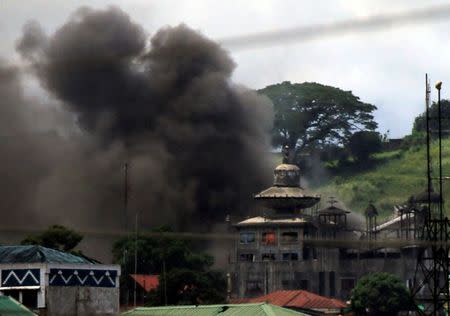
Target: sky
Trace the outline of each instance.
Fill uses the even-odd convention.
[[[445,57],[450,51],[450,15],[448,20],[442,19],[422,23],[394,26],[378,30],[319,37],[309,41],[282,43],[256,47],[226,47],[237,64],[233,77],[234,82],[256,89],[284,81],[299,82],[315,82],[338,87],[344,90],[350,90],[363,101],[374,104],[378,107],[375,117],[381,133],[389,132],[391,138],[401,137],[411,132],[414,117],[424,111],[424,76],[428,72],[432,83],[438,80],[443,81],[442,95],[444,99],[448,94],[446,87],[450,80],[449,62]],[[212,39],[218,40],[256,33],[306,26],[331,23],[353,19],[362,19],[375,15],[396,13],[450,3],[449,1],[383,0],[322,0],[308,1],[270,0],[222,1],[192,0],[188,1],[154,0],[0,0],[0,57],[18,64],[22,63],[14,47],[25,23],[32,19],[37,20],[47,33],[54,33],[78,7],[83,5],[95,8],[104,8],[110,5],[116,5],[129,14],[132,19],[143,26],[150,36],[163,26],[173,26],[183,23]],[[30,95],[42,93],[38,87],[30,81],[26,86]],[[433,90],[432,99],[437,97]]]

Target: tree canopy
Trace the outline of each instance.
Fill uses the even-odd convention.
[[[351,310],[358,315],[375,315],[382,316],[397,315],[398,312],[404,310],[409,310],[412,306],[412,300],[408,291],[401,280],[397,277],[388,273],[372,273],[360,279],[353,290],[351,296]]]
[[[221,303],[225,301],[226,283],[223,273],[212,269],[213,258],[205,253],[194,251],[191,243],[183,239],[169,237],[164,233],[172,233],[168,227],[162,227],[155,230],[150,235],[139,234],[136,242],[134,236],[124,237],[113,244],[113,256],[116,263],[121,264],[123,276],[127,278],[129,274],[134,274],[134,253],[136,244],[138,254],[137,274],[159,274],[159,285],[155,292],[150,294],[148,304],[152,305],[179,304]],[[167,296],[167,302],[164,301]]]
[[[351,153],[355,158],[356,160],[360,161],[364,161],[370,158],[371,154],[378,152],[382,149],[382,145],[381,136],[378,132],[370,131],[360,131],[356,132],[351,136],[347,145]]]
[[[442,130],[446,130],[443,132],[448,135],[448,131],[450,128],[450,100],[441,100],[441,118]],[[430,119],[429,124],[430,130],[436,132],[438,129],[438,104],[435,102],[433,102],[429,109],[429,115]],[[413,128],[413,132],[426,132],[426,112],[423,113],[416,117],[414,123]]]
[[[83,238],[83,236],[73,230],[72,230],[60,225],[51,225],[48,229],[41,233],[36,235],[32,235],[27,237],[23,240],[21,242],[22,245],[39,245],[50,248],[68,252],[73,250],[79,243]]]
[[[258,92],[270,98],[273,103],[275,115],[273,134],[273,145],[287,145],[292,149],[296,149],[297,152],[311,146],[321,146],[332,143],[344,144],[355,130],[374,130],[377,126],[372,113],[378,108],[372,104],[361,102],[359,97],[353,95],[351,91],[346,91],[330,86],[307,82],[299,84],[287,81],[282,83],[268,86]]]

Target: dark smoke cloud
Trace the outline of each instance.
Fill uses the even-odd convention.
[[[61,27],[53,34],[47,36],[36,22],[31,22],[24,27],[24,34],[17,44],[17,49],[30,64],[40,83],[68,114],[64,114],[66,131],[43,145],[34,139],[24,144],[22,150],[28,159],[43,157],[45,166],[41,168],[39,159],[29,164],[29,172],[41,172],[36,179],[37,191],[25,186],[34,193],[21,195],[30,202],[23,209],[35,209],[37,204],[43,221],[56,219],[81,225],[103,225],[124,226],[122,191],[123,185],[123,163],[128,162],[130,166],[130,199],[128,219],[137,210],[147,225],[165,223],[176,224],[179,229],[193,227],[207,227],[206,223],[223,219],[229,213],[242,214],[249,210],[252,194],[270,182],[270,162],[265,159],[272,116],[270,102],[243,87],[234,84],[229,80],[235,65],[226,51],[217,44],[183,25],[161,29],[149,41],[145,31],[118,8],[111,7],[105,10],[80,9]],[[30,110],[17,111],[20,116]],[[28,155],[32,150],[40,153],[36,155]],[[30,178],[24,175],[25,183]]]

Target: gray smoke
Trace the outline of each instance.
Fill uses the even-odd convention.
[[[10,163],[14,166],[5,170],[19,183],[10,188],[22,193],[14,195],[23,202],[19,205],[11,206],[17,213],[16,223],[30,212],[39,216],[42,222],[95,226],[101,224],[122,228],[132,214],[139,211],[142,221],[148,225],[166,223],[176,224],[178,229],[193,227],[207,227],[207,222],[222,221],[229,212],[244,214],[250,206],[252,194],[270,183],[270,163],[266,158],[268,138],[272,117],[270,102],[251,91],[231,83],[230,77],[235,66],[227,52],[214,42],[183,25],[161,29],[149,41],[145,31],[118,8],[112,7],[105,10],[80,9],[52,35],[46,35],[37,22],[30,22],[24,28],[24,33],[16,48],[29,63],[40,83],[59,105],[63,133],[33,137],[20,144]],[[27,133],[27,124],[21,116],[27,116],[35,104],[22,109],[15,106],[16,100],[12,100],[3,107],[17,117],[18,125],[2,114],[1,120],[9,121],[21,133]],[[124,214],[123,197],[124,177],[123,166],[126,161],[129,165],[129,214]],[[1,85],[0,96],[20,90],[15,81],[10,88]],[[7,134],[14,130],[0,124]],[[11,151],[1,143],[1,152]],[[26,169],[18,171],[26,160]],[[7,207],[0,205],[1,210],[8,211]],[[8,75],[0,80],[11,80]]]

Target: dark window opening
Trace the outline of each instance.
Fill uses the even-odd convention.
[[[240,254],[240,258],[239,256],[240,261],[253,262],[255,261],[255,256],[254,254],[250,254],[246,253],[247,254]]]
[[[345,293],[350,293],[350,291],[354,288],[355,284],[355,279],[351,278],[344,278],[346,279],[341,279],[341,291]]]
[[[304,239],[308,239],[310,235],[310,230],[308,226],[304,227],[303,233]]]
[[[265,261],[275,261],[276,259],[276,257],[274,253],[263,253],[262,256],[262,260]]]
[[[335,281],[335,273],[336,272],[333,271],[329,272],[329,283],[330,293],[330,297],[334,297],[336,296]]]
[[[300,281],[300,289],[308,291],[309,289],[309,281],[304,279],[303,279],[301,280]]]
[[[401,256],[401,254],[399,253],[387,253],[386,257],[389,258],[400,258]]]
[[[13,298],[21,303],[25,306],[32,309],[37,308],[38,298],[37,300],[38,294],[38,290],[5,290],[3,292],[5,296],[9,296]]]
[[[240,234],[240,243],[245,244],[251,243],[255,242],[255,233],[253,232],[244,232]]]
[[[262,242],[267,245],[275,245],[276,243],[276,236],[275,232],[263,232],[262,235]]]
[[[284,243],[294,243],[298,241],[298,233],[296,232],[283,232],[281,235],[281,242]]]
[[[324,295],[325,289],[325,272],[319,272],[319,295]]]
[[[263,285],[261,281],[247,281],[246,288],[247,295],[248,294],[253,295],[262,293]]]
[[[282,255],[282,259],[285,261],[298,261],[298,253],[283,253]]]
[[[295,282],[292,280],[282,280],[282,286],[283,290],[292,290],[296,289]]]
[[[310,256],[310,248],[308,247],[304,247],[303,250],[303,260],[309,260]]]
[[[312,248],[312,253],[314,261],[315,260],[318,258],[317,253],[317,249],[316,248]]]

